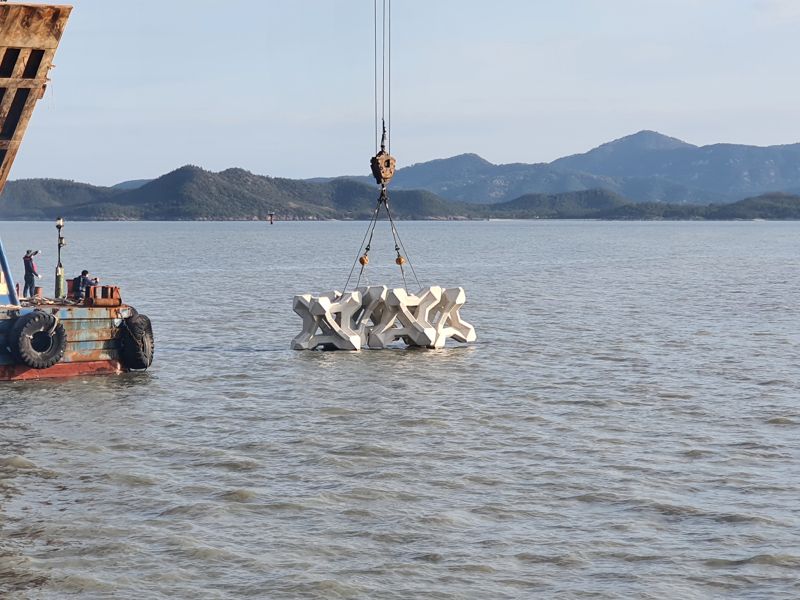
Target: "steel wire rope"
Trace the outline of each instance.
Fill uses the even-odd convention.
[[[387,72],[386,58],[387,54],[387,25],[386,4],[386,0],[383,0],[382,15],[382,54],[381,58],[382,64],[382,81],[381,85],[382,89],[382,102],[381,113],[382,119],[385,124],[386,118],[387,92],[386,78]]]
[[[377,0],[374,0],[374,12],[373,16],[374,34],[374,41],[373,45],[374,57],[374,77],[373,81],[374,85],[374,132],[375,152],[377,155],[378,149],[378,28],[377,5]]]
[[[375,152],[378,153],[379,136],[378,115],[379,102],[383,106],[384,100],[385,74],[385,67],[382,59],[382,73],[380,99],[379,101],[378,81],[378,0],[373,1],[373,44],[374,60],[373,64],[374,120],[374,134]],[[345,292],[365,247],[370,247],[382,199],[379,198],[359,249],[350,271],[343,290]],[[382,48],[385,55],[385,21],[382,28]],[[357,288],[365,267],[362,263],[357,282]],[[381,115],[383,121],[384,112],[382,108]],[[386,0],[383,0],[384,6]],[[369,242],[366,241],[369,236]]]
[[[388,0],[388,47],[387,57],[388,69],[387,92],[388,99],[387,102],[387,120],[388,124],[387,135],[387,151],[391,156],[391,132],[392,122],[391,99],[392,95],[391,90],[391,68],[392,64],[391,57],[391,0]]]
[[[381,0],[381,53],[380,93],[378,79],[378,0],[374,0],[373,6],[374,34],[373,44],[374,56],[374,119],[376,156],[378,152],[378,140],[381,139],[381,148],[385,142],[387,154],[391,154],[391,0]],[[396,262],[400,268],[404,286],[407,292],[407,281],[403,264],[407,261],[418,288],[422,287],[398,230],[390,209],[386,183],[382,183],[380,195],[355,259],[348,275],[344,289],[346,291],[355,270],[356,265],[362,257],[366,259],[361,265],[356,285],[357,288],[368,263],[368,256],[380,211],[381,205],[385,205],[397,256]],[[379,104],[381,128],[379,130],[378,121]]]
[[[374,61],[374,132],[375,152],[378,153],[378,148],[380,133],[378,122],[379,102],[381,107],[381,120],[385,125],[386,81],[386,67],[385,63],[386,49],[386,0],[382,0],[381,19],[382,23],[381,54],[381,87],[379,99],[378,82],[378,0],[373,1],[373,25],[374,37],[373,41]],[[343,291],[346,291],[355,269],[362,255],[362,250],[368,255],[371,244],[380,208],[385,195],[385,188],[381,193],[353,264],[347,278]],[[358,287],[366,265],[362,263],[356,286]]]
[[[369,235],[369,239],[365,248],[363,256],[368,258],[368,254],[371,248],[371,245],[375,229],[377,222],[377,217],[379,212],[380,206],[380,200],[376,208],[375,213],[373,219],[371,223],[371,230]],[[366,263],[362,263],[356,285],[356,289],[359,287],[361,278],[363,275],[365,270],[368,263],[368,259]]]
[[[388,31],[384,32],[386,43],[386,55],[384,60],[387,65],[388,79],[384,84],[386,91],[387,98],[386,103],[387,110],[386,121],[388,123],[386,140],[387,152],[391,155],[392,115],[391,103],[392,99],[392,92],[391,88],[392,82],[391,74],[392,64],[392,47],[391,34],[392,28],[391,23],[392,17],[391,0],[383,0],[384,8],[384,18],[388,23]],[[402,249],[403,254],[408,263],[418,287],[422,288],[414,268],[390,211],[388,201],[388,194],[386,200],[387,215],[389,219],[397,253]],[[401,274],[404,282],[404,287],[407,288],[404,268],[402,263],[400,263]]]
[[[396,238],[396,244],[399,240],[400,249],[403,251],[403,255],[407,261],[411,270],[418,287],[421,289],[422,287],[420,282],[414,269],[413,264],[405,248],[398,230],[390,213],[388,213],[390,222],[395,234]],[[400,266],[402,272],[402,263]]]
[[[345,285],[342,292],[346,291],[357,263],[362,255],[362,249],[364,249],[367,238],[369,235],[370,240],[367,246],[368,248],[371,243],[372,237],[370,234],[370,229],[374,233],[375,224],[377,220],[378,213],[382,202],[380,198],[375,208],[371,219],[361,243],[356,257],[353,263]],[[364,267],[366,265],[362,265],[361,273],[363,273]],[[361,274],[359,274],[359,282],[360,280]]]

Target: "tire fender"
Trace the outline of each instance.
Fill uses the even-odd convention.
[[[9,334],[8,342],[9,350],[16,361],[34,369],[45,369],[53,366],[62,360],[66,348],[67,340],[65,329],[55,316],[38,310],[20,316],[14,323]]]
[[[151,321],[147,316],[134,311],[133,315],[124,320],[121,335],[121,346],[120,353],[123,364],[130,370],[145,370],[151,366],[153,359],[155,345]]]

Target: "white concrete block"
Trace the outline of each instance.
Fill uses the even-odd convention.
[[[359,350],[363,347],[374,349],[385,348],[399,340],[410,346],[443,348],[448,338],[464,343],[476,341],[475,328],[461,319],[460,310],[467,299],[463,288],[444,289],[438,286],[427,287],[414,296],[401,288],[389,289],[385,286],[366,286],[352,292],[329,292],[316,297],[309,294],[297,295],[294,300],[294,311],[303,319],[303,330],[293,339],[291,347],[298,350],[321,348],[328,350]]]
[[[361,347],[361,337],[356,330],[355,315],[362,307],[361,293],[357,291],[342,295],[340,291],[333,291],[314,298],[309,294],[295,296],[293,309],[303,320],[303,330],[292,341],[291,349],[302,350],[309,350],[317,348],[358,351]]]
[[[444,347],[446,340],[451,338],[463,343],[474,342],[477,338],[474,327],[461,319],[460,310],[466,300],[466,295],[463,288],[451,288],[444,290],[441,301],[435,308],[433,320],[436,328],[436,339],[434,347],[439,348]]]
[[[419,295],[411,295],[401,288],[393,289],[388,292],[380,320],[372,329],[368,337],[368,347],[375,349],[384,348],[396,341],[401,339],[409,346],[433,346],[436,340],[436,330],[430,320],[430,313],[435,306],[440,303],[442,291],[440,287],[436,286],[421,291]]]

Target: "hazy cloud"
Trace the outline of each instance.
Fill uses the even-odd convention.
[[[774,23],[783,23],[800,21],[800,1],[796,0],[756,0],[756,7],[763,17]]]

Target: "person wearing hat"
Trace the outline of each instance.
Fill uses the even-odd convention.
[[[23,297],[32,298],[35,294],[35,286],[34,284],[35,278],[40,278],[37,268],[34,262],[33,257],[39,254],[39,250],[32,250],[28,249],[23,259],[25,271]]]

